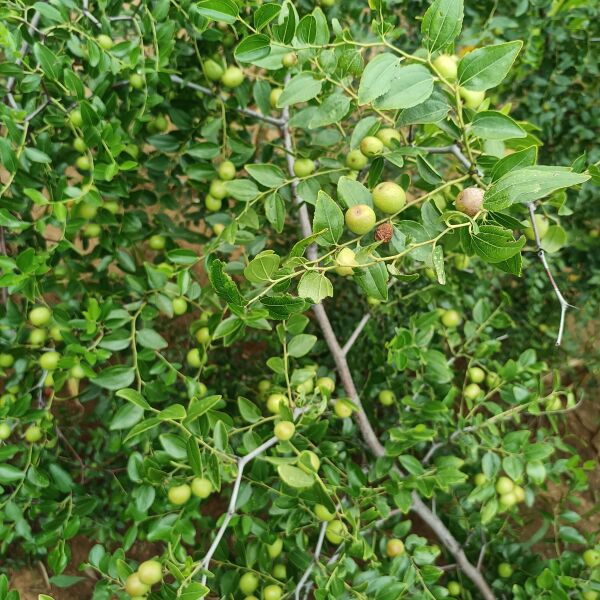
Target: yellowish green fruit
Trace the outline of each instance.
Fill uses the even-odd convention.
[[[83,153],[87,151],[87,146],[84,140],[80,137],[76,137],[73,141],[73,148],[78,152]]]
[[[406,203],[406,195],[404,189],[393,181],[386,181],[378,184],[372,191],[373,204],[381,211],[389,214],[396,213],[402,209]]]
[[[0,367],[5,368],[11,368],[14,363],[14,358],[11,354],[5,353],[0,353]]]
[[[24,436],[25,440],[29,443],[35,443],[39,441],[42,436],[42,431],[40,427],[36,425],[30,425],[25,431]]]
[[[283,596],[283,591],[281,587],[277,585],[267,585],[263,590],[263,600],[280,600]]]
[[[234,179],[236,175],[236,168],[233,162],[229,161],[223,161],[219,166],[217,170],[220,179],[224,181],[228,181]]]
[[[99,236],[101,232],[101,228],[99,224],[93,223],[88,223],[83,229],[83,236],[87,238],[95,238]]]
[[[441,320],[444,326],[450,328],[454,328],[458,326],[462,321],[460,314],[455,310],[450,309],[445,311],[442,315]]]
[[[345,247],[340,250],[335,259],[335,263],[337,266],[335,270],[338,275],[345,276],[349,276],[353,274],[353,267],[359,266],[356,260],[354,251],[347,247]]]
[[[505,476],[501,476],[497,481],[495,487],[497,493],[501,495],[508,494],[514,490],[514,482],[509,478]]]
[[[385,406],[390,406],[396,402],[396,396],[392,390],[383,390],[379,392],[378,398],[380,403]]]
[[[296,53],[294,52],[290,52],[285,54],[282,58],[282,63],[285,68],[291,68],[296,65],[298,61],[298,57]]]
[[[273,559],[277,558],[281,554],[283,547],[283,542],[281,539],[277,539],[271,544],[267,545],[267,552],[270,558]]]
[[[467,89],[463,87],[459,87],[459,94],[462,98],[464,102],[465,106],[473,110],[477,110],[482,103],[485,98],[485,91],[472,91]]]
[[[350,151],[346,157],[346,166],[351,169],[359,171],[365,167],[368,163],[368,158],[362,153],[360,149],[355,149]]]
[[[35,328],[30,331],[29,336],[29,343],[33,346],[38,347],[44,344],[47,338],[47,334],[46,330],[39,328]]]
[[[244,81],[244,73],[241,69],[237,67],[231,66],[226,69],[221,77],[221,81],[225,87],[232,89],[239,87]]]
[[[374,157],[378,156],[382,154],[384,150],[384,145],[382,141],[378,138],[374,136],[367,136],[361,140],[360,145],[360,151],[367,157]]]
[[[128,576],[125,585],[125,591],[131,596],[145,596],[150,590],[150,585],[145,584],[141,581],[137,572],[135,572]]]
[[[486,375],[484,370],[479,367],[470,367],[467,373],[469,378],[472,382],[477,384],[482,383],[485,379]]]
[[[280,97],[283,92],[283,88],[273,88],[270,93],[269,98],[270,107],[274,109],[278,107],[278,102]]]
[[[335,383],[333,379],[329,377],[320,377],[316,383],[317,387],[322,393],[331,394],[335,389]]]
[[[202,345],[206,345],[211,342],[211,338],[210,331],[208,327],[202,327],[197,330],[195,336],[196,340]]]
[[[147,560],[140,564],[137,571],[139,579],[143,584],[150,586],[154,585],[162,581],[163,576],[161,563],[156,560]]]
[[[340,418],[347,418],[351,416],[353,411],[351,406],[349,403],[342,400],[337,400],[334,405],[334,413]]]
[[[329,522],[326,528],[326,532],[325,534],[328,541],[336,545],[340,544],[343,540],[347,533],[346,527],[342,521],[338,519],[334,519]]]
[[[49,351],[42,354],[39,359],[39,364],[42,369],[49,371],[55,370],[61,357],[59,353],[55,351]]]
[[[540,239],[540,240],[544,239],[548,232],[550,225],[549,219],[543,215],[539,214],[535,214],[534,218]],[[530,221],[527,225],[523,230],[523,232],[528,239],[535,242],[535,234]]]
[[[195,368],[199,368],[202,364],[201,356],[199,349],[195,348],[190,350],[187,354],[186,358],[188,365]]]
[[[386,546],[386,553],[388,557],[393,558],[401,555],[405,553],[405,548],[404,544],[401,539],[393,538],[388,540]]]
[[[259,578],[255,573],[251,572],[247,572],[240,578],[239,585],[239,589],[244,595],[248,595],[253,593],[258,588],[259,584]]]
[[[82,115],[79,109],[73,109],[69,114],[69,119],[72,125],[76,127],[81,127],[83,123]]]
[[[295,161],[293,167],[294,174],[298,177],[306,177],[312,174],[315,170],[315,165],[313,160],[306,158],[301,158],[296,160]]]
[[[91,162],[88,156],[86,155],[82,155],[77,158],[75,163],[78,169],[82,171],[89,171],[91,168]]]
[[[175,505],[183,505],[190,499],[191,495],[191,489],[189,485],[185,484],[180,485],[171,487],[168,491],[168,498],[171,503]]]
[[[203,66],[204,73],[208,80],[212,81],[216,81],[220,80],[224,73],[224,69],[219,63],[212,59],[208,59],[204,61]]]
[[[281,421],[275,425],[273,431],[275,436],[281,441],[288,441],[294,436],[295,430],[295,425],[290,421]]]
[[[285,565],[280,563],[275,565],[274,566],[272,572],[273,577],[280,580],[285,580],[287,576],[287,570]]]
[[[114,43],[111,37],[105,34],[99,34],[96,39],[99,45],[103,50],[108,51],[113,47]]]
[[[222,206],[222,200],[213,197],[212,195],[208,194],[205,198],[205,206],[209,211],[214,212],[221,210]],[[214,230],[214,224],[213,227]]]
[[[314,511],[316,516],[320,521],[329,522],[334,519],[335,513],[330,512],[324,505],[320,504],[316,504]]]
[[[454,264],[457,269],[461,270],[465,270],[469,267],[470,261],[470,260],[469,256],[463,254],[459,254],[454,257]]]
[[[216,235],[221,235],[225,229],[226,226],[224,224],[220,223],[215,223],[213,226],[213,230]]]
[[[395,140],[400,143],[402,141],[400,133],[396,130],[391,128],[382,128],[376,133],[376,137],[384,144],[384,146],[391,149],[394,145],[393,141]]]
[[[182,297],[177,297],[172,300],[172,308],[175,315],[182,315],[186,313],[187,309],[187,301]]]
[[[475,475],[474,482],[476,486],[480,487],[484,485],[487,481],[487,478],[484,473],[479,473]]]
[[[376,215],[372,208],[367,205],[360,204],[350,207],[345,214],[345,221],[348,228],[351,232],[359,235],[363,235],[369,232],[374,226],[376,222]]]
[[[517,497],[514,491],[512,491],[505,494],[500,495],[499,501],[501,508],[508,509],[518,503]]]
[[[279,414],[282,406],[288,406],[289,402],[288,397],[280,393],[274,393],[269,396],[266,403],[268,411],[274,414]]]
[[[461,585],[457,582],[455,581],[452,581],[448,582],[447,587],[449,595],[453,597],[457,597],[461,595],[462,589]]]
[[[501,379],[499,375],[495,372],[491,372],[487,374],[486,379],[486,384],[489,388],[493,388],[497,387],[500,383]]]
[[[321,463],[319,457],[313,452],[309,450],[305,450],[301,452],[299,459],[298,465],[301,469],[307,472],[314,472],[318,471]]]
[[[149,247],[154,250],[161,250],[165,248],[166,242],[165,237],[161,235],[155,234],[150,237],[148,241]]]
[[[271,387],[271,382],[268,380],[261,380],[258,384],[258,390],[260,393],[264,393],[268,391]]]
[[[474,400],[479,397],[482,392],[480,386],[475,383],[471,383],[465,387],[463,394],[465,398],[470,400]]]
[[[201,477],[196,477],[192,480],[191,487],[191,491],[193,495],[199,498],[204,499],[208,498],[212,494],[213,490],[213,486],[211,482],[207,478]]]
[[[138,90],[143,88],[144,86],[144,80],[143,76],[137,73],[132,73],[129,77],[129,83],[131,87]]]
[[[457,76],[457,57],[452,55],[442,54],[435,59],[432,64],[438,73],[445,79],[451,82],[455,80]]]
[[[0,440],[5,440],[9,438],[11,434],[11,429],[9,425],[5,422],[1,422],[3,423],[0,423]]]
[[[584,551],[582,558],[583,557],[584,562],[588,567],[593,568],[600,566],[600,551],[593,549],[588,549]]]

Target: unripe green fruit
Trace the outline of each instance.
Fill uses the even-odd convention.
[[[120,212],[121,208],[118,202],[116,201],[107,201],[103,203],[103,208],[114,215]]]
[[[474,400],[479,397],[482,392],[481,387],[473,382],[465,387],[463,394],[465,398],[470,400]]]
[[[99,45],[103,50],[108,51],[113,47],[114,43],[113,41],[108,35],[104,34],[99,34],[96,39]]]
[[[517,485],[515,485],[513,492],[517,501],[517,503],[522,503],[525,499],[525,491],[521,486]]]
[[[183,505],[190,499],[191,495],[191,490],[190,486],[186,484],[171,487],[168,491],[168,498],[171,503],[175,505]]]
[[[550,224],[549,220],[543,215],[539,214],[535,214],[534,218],[540,239],[541,241],[545,237],[549,230]],[[535,234],[530,222],[523,230],[523,232],[527,238],[531,241],[535,241]]]
[[[381,211],[389,214],[396,213],[402,209],[406,203],[406,195],[404,189],[394,182],[389,181],[379,183],[372,191],[373,204]]]
[[[484,190],[476,187],[468,187],[461,191],[457,196],[455,202],[456,209],[471,217],[475,217],[483,208],[484,194]]]
[[[372,229],[376,222],[376,216],[374,210],[367,205],[361,204],[350,207],[345,214],[345,222],[350,231],[358,235],[363,235],[367,233]]]
[[[50,337],[55,341],[59,342],[63,340],[62,331],[60,327],[56,325],[50,328]]]
[[[151,236],[148,241],[150,248],[154,250],[160,250],[164,249],[166,244],[166,240],[164,236],[156,234]]]
[[[332,394],[335,389],[335,384],[334,380],[329,377],[320,377],[316,383],[318,389],[323,393]]]
[[[219,166],[217,170],[219,176],[221,180],[226,181],[235,179],[236,173],[236,168],[233,162],[229,161],[223,161]]]
[[[404,544],[401,539],[393,538],[387,541],[386,548],[386,553],[388,557],[393,558],[401,555],[405,553],[405,548]]]
[[[55,370],[61,357],[59,353],[55,351],[50,351],[42,354],[39,359],[39,364],[42,369],[50,371]]]
[[[11,434],[11,429],[9,425],[7,423],[3,422],[4,423],[0,423],[0,440],[5,440],[9,438]]]
[[[599,599],[599,595],[597,592],[593,591],[586,591],[582,593],[583,599],[584,600],[597,600]]]
[[[335,259],[335,262],[337,266],[335,270],[338,275],[345,276],[349,276],[353,274],[353,267],[359,266],[355,257],[355,253],[349,248],[345,247],[340,250]]]
[[[129,575],[126,581],[125,587],[125,591],[131,596],[144,596],[150,591],[150,587],[142,582],[141,581],[137,572]]]
[[[224,73],[224,69],[219,63],[212,59],[207,59],[203,64],[204,72],[208,80],[212,81],[216,81],[220,80]]]
[[[221,81],[225,87],[232,89],[239,87],[244,81],[244,73],[241,69],[237,67],[231,66],[226,69],[221,77]]]
[[[285,68],[291,68],[296,65],[298,61],[298,57],[296,53],[294,52],[289,52],[282,57],[282,63]]]
[[[385,406],[391,406],[396,400],[396,396],[392,390],[383,390],[379,392],[378,398],[380,403]]]
[[[348,403],[341,400],[337,400],[334,405],[334,411],[336,415],[340,418],[349,418],[352,414],[352,407]]]
[[[457,57],[451,55],[443,54],[435,59],[432,64],[439,74],[445,79],[451,82],[455,80],[457,76]]]
[[[359,171],[365,167],[368,163],[368,158],[358,149],[350,151],[346,157],[346,166],[351,169]]]
[[[365,136],[360,143],[360,150],[365,156],[370,157],[374,157],[378,156],[382,154],[384,149],[384,145],[381,140],[374,136]]]
[[[445,310],[442,315],[441,320],[444,326],[450,328],[454,328],[458,326],[462,321],[460,314],[455,310]]]
[[[189,366],[196,368],[200,368],[202,364],[201,356],[199,349],[195,348],[190,350],[187,354],[186,359]]]
[[[87,146],[84,140],[80,137],[76,137],[73,141],[73,148],[77,151],[81,153],[82,153],[86,152],[87,148]]]
[[[271,382],[268,380],[261,380],[258,384],[258,390],[260,393],[264,393],[270,389],[271,387]]]
[[[512,491],[505,494],[500,495],[499,501],[501,508],[509,509],[513,506],[518,502],[516,494]]]
[[[299,393],[310,394],[314,389],[314,380],[311,378],[301,383],[296,386],[296,391]]]
[[[269,396],[266,403],[268,411],[274,414],[278,414],[282,406],[288,406],[289,402],[288,397],[280,393],[276,393]]]
[[[219,211],[222,207],[222,200],[215,198],[209,194],[205,198],[205,206],[209,211],[214,212]],[[214,224],[213,227],[214,230]]]
[[[95,205],[85,202],[81,202],[83,203],[79,204],[77,212],[80,217],[87,220],[93,219],[97,214],[97,208]]]
[[[71,368],[69,372],[71,377],[78,380],[83,379],[85,376],[85,372],[81,365],[77,363]]]
[[[29,335],[29,343],[33,346],[39,346],[43,345],[46,340],[47,336],[47,332],[43,329],[36,328],[31,331]]]
[[[314,511],[316,516],[320,521],[329,522],[333,520],[335,514],[330,512],[324,505],[320,504],[316,504]]]
[[[220,223],[215,223],[213,226],[213,230],[216,235],[220,235],[225,229],[226,226],[224,224]]]
[[[245,595],[251,594],[258,588],[259,584],[259,579],[257,575],[251,572],[246,572],[240,579],[239,584],[239,588],[241,592]]]
[[[485,371],[477,366],[469,368],[467,373],[470,380],[474,383],[480,383],[484,381],[486,376]]]
[[[139,580],[144,584],[151,586],[161,582],[163,577],[161,563],[156,560],[147,560],[140,564],[137,571]]]
[[[144,80],[143,76],[137,73],[132,73],[129,77],[129,83],[131,87],[138,90],[143,88],[144,86]]]
[[[14,363],[14,358],[11,354],[5,353],[1,353],[0,356],[0,367],[5,368],[10,368]]]
[[[269,101],[271,108],[277,108],[278,102],[280,97],[283,92],[283,89],[279,88],[275,88],[271,90],[269,97]]]
[[[295,432],[295,425],[290,421],[283,421],[276,424],[273,431],[275,436],[281,441],[289,441],[293,436]]]
[[[485,97],[485,91],[472,91],[467,89],[463,87],[459,87],[459,95],[463,98],[465,106],[475,111],[482,103]]]
[[[101,229],[100,225],[93,223],[88,223],[83,229],[83,236],[87,238],[93,238],[98,237],[101,233]]]
[[[83,123],[82,115],[79,109],[73,109],[69,114],[69,119],[72,125],[76,127],[81,127]]]
[[[283,547],[283,541],[280,539],[276,539],[273,543],[267,546],[267,551],[270,558],[273,559],[277,558],[281,554]]]
[[[326,530],[326,537],[330,543],[338,545],[342,542],[347,532],[346,528],[344,524],[341,520],[335,519],[328,523]]]
[[[434,269],[430,267],[426,267],[424,270],[425,275],[428,279],[433,281],[437,279],[437,277]]]
[[[187,310],[187,301],[182,297],[177,297],[172,300],[172,308],[175,315],[183,315]]]
[[[286,579],[287,575],[287,570],[285,565],[280,563],[281,564],[278,564],[274,565],[272,573],[273,577],[277,579],[282,580]]]
[[[193,495],[199,498],[204,499],[208,498],[214,490],[212,483],[207,478],[199,477],[195,477],[192,481],[191,486],[191,490]]]
[[[283,592],[281,587],[277,585],[269,585],[264,588],[263,593],[263,600],[279,600],[283,597]]]
[[[509,563],[503,562],[498,565],[498,567],[497,571],[499,576],[503,578],[508,578],[512,576],[513,572],[513,568]]]
[[[202,327],[197,330],[195,336],[196,340],[201,344],[206,345],[210,342],[211,338],[210,331],[208,327]]]
[[[583,554],[583,559],[586,566],[593,568],[600,566],[600,551],[593,549],[587,549]]]
[[[156,131],[161,132],[165,132],[168,128],[169,124],[168,121],[165,116],[161,115],[158,115],[152,122],[153,127]]]
[[[470,263],[470,259],[467,255],[461,254],[454,256],[454,264],[457,269],[462,270],[466,270],[468,267]]]
[[[562,409],[562,403],[559,396],[551,395],[545,402],[545,407],[547,411],[557,411]]]
[[[401,142],[401,137],[400,133],[396,130],[391,128],[383,128],[376,133],[376,137],[383,143],[385,147],[390,148],[390,149],[394,147],[393,140]]]
[[[308,450],[304,450],[300,455],[298,465],[300,468],[306,472],[314,472],[318,471],[321,463],[319,457],[313,452]]]
[[[26,441],[30,443],[34,443],[39,441],[42,436],[42,432],[40,427],[36,425],[30,425],[26,430],[24,436]]]
[[[491,372],[487,374],[486,379],[486,383],[489,388],[493,388],[497,387],[500,383],[501,379],[499,375],[497,373]]]
[[[223,181],[219,179],[214,179],[216,180],[212,180],[209,190],[209,194],[214,198],[221,200],[226,197],[227,193],[226,185]]]
[[[298,177],[306,177],[312,174],[315,170],[315,163],[311,159],[305,158],[295,160],[293,168],[294,174]]]
[[[86,155],[82,155],[76,159],[76,165],[79,170],[84,171],[89,171],[91,168],[91,162],[88,156]]]
[[[447,585],[448,592],[450,596],[457,597],[461,595],[462,589],[461,585],[458,582],[454,581],[450,581]]]
[[[495,488],[498,494],[503,495],[512,492],[514,488],[514,482],[509,478],[505,476],[501,476],[497,481]]]
[[[484,473],[479,473],[475,475],[474,482],[476,486],[480,487],[484,485],[487,481],[487,478]]]

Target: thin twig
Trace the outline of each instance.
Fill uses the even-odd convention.
[[[328,524],[325,520],[321,525],[317,542],[311,562],[296,585],[295,592],[295,600],[300,600],[301,589],[304,587],[314,567],[318,561],[321,553],[326,532]]]
[[[355,386],[346,358],[334,332],[326,312],[322,304],[317,304],[312,307],[333,358],[346,393],[358,408],[354,413],[364,440],[371,451],[377,457],[385,456],[385,450],[378,438],[364,410]],[[456,560],[465,574],[477,586],[484,600],[495,600],[495,596],[480,572],[469,561],[458,542],[440,519],[425,504],[417,493],[413,491],[411,509],[425,521]],[[283,112],[283,119],[284,123],[281,127],[286,155],[288,171],[291,177],[295,177],[293,170],[293,164],[294,148],[288,124],[290,110],[286,107]],[[303,237],[309,237],[312,233],[311,222],[307,207],[298,194],[297,187],[294,180],[291,186],[294,202],[299,208],[299,218]],[[307,248],[307,255],[310,260],[317,260],[317,247],[313,244]]]
[[[531,225],[534,233],[535,241],[537,248],[537,254],[540,259],[549,281],[559,302],[561,308],[561,312],[559,328],[555,345],[560,347],[564,331],[566,315],[568,308],[572,307],[566,300],[560,290],[553,276],[546,258],[545,252],[542,247],[541,240],[535,216],[536,207],[534,202],[527,203],[529,211]]]
[[[366,313],[359,322],[358,324],[342,349],[343,356],[346,356],[354,344],[371,317],[371,313]]]
[[[171,80],[178,84],[200,92],[207,95],[218,98],[224,103],[225,99],[208,88],[191,82],[186,81],[177,75],[171,75]],[[234,110],[250,117],[262,120],[278,127],[282,127],[283,120],[266,115],[250,109],[240,108],[235,107]]]
[[[95,25],[100,28],[102,27],[100,21],[93,16],[89,10],[89,0],[83,0],[82,4],[83,6],[82,11],[85,16]]]

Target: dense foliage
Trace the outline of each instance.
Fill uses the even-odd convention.
[[[52,0],[27,7],[10,1],[1,7],[0,200],[0,370],[0,564],[5,573],[39,560],[57,588],[74,585],[71,543],[76,536],[92,541],[84,576],[96,578],[92,598],[290,598],[395,600],[401,598],[600,598],[600,545],[585,523],[584,499],[595,465],[565,433],[564,422],[585,396],[553,342],[562,336],[561,307],[538,255],[549,262],[560,287],[566,280],[586,306],[581,315],[597,316],[598,243],[600,216],[593,200],[600,177],[591,129],[598,120],[598,56],[591,49],[598,20],[591,2],[388,1],[238,2],[231,0],[127,2]],[[0,600],[19,598],[0,573]],[[560,488],[560,501],[548,505],[548,492]]]

